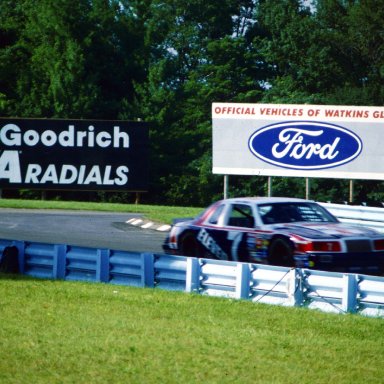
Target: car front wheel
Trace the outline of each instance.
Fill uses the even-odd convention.
[[[186,256],[194,257],[198,257],[198,244],[196,240],[194,235],[191,233],[186,233],[182,238],[180,242],[180,251],[181,255]]]

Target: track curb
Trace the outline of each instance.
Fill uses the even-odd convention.
[[[167,232],[171,229],[171,225],[157,223],[147,220],[145,220],[141,218],[132,218],[124,222],[127,224],[144,229],[150,229],[162,232]]]

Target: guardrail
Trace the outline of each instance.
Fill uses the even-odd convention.
[[[105,249],[97,249],[67,245],[38,243],[8,240],[0,240],[0,256],[7,247],[15,246],[18,251],[19,273],[40,278],[100,282],[132,286],[158,288],[188,292],[206,295],[248,300],[255,302],[289,306],[307,307],[329,312],[357,313],[369,316],[384,317],[384,277],[338,273],[234,262],[147,253],[138,253]]]
[[[371,227],[379,231],[384,233],[384,208],[378,207],[357,206],[327,203],[319,203],[327,209],[342,222],[350,223],[355,224]]]

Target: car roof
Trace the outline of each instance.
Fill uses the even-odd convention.
[[[246,203],[250,204],[255,203],[261,203],[265,204],[276,203],[299,202],[313,202],[313,200],[309,200],[297,198],[285,197],[239,197],[237,198],[222,199],[221,202],[236,203]]]

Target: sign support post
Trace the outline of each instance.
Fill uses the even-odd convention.
[[[228,197],[228,175],[224,175],[224,199],[227,199]]]

